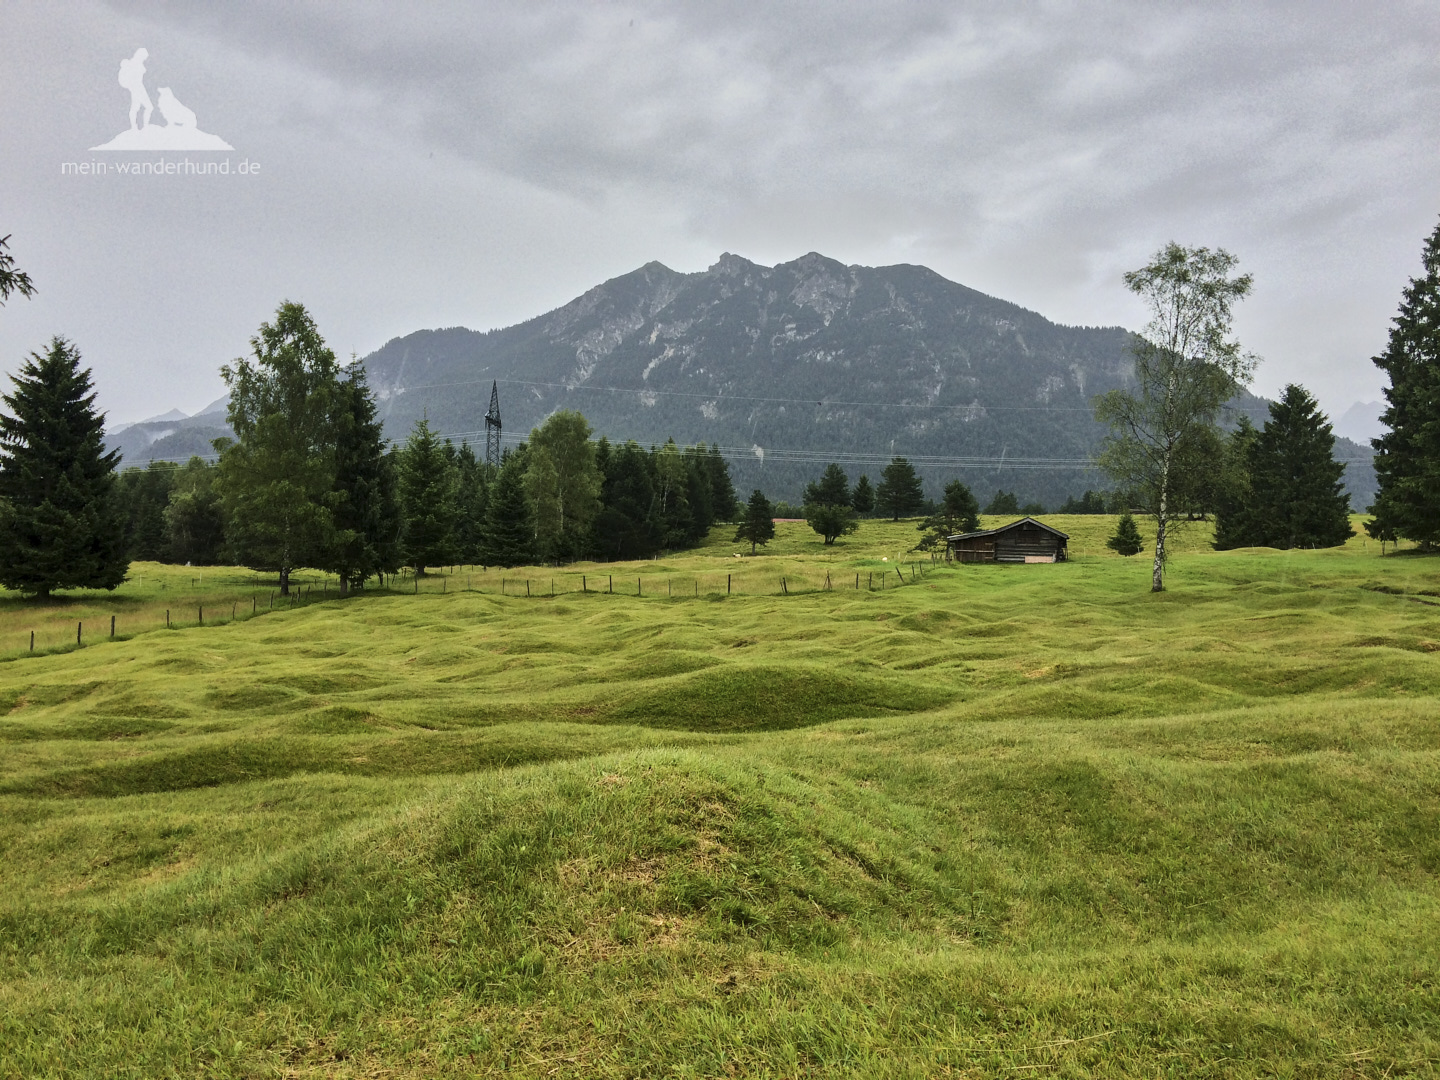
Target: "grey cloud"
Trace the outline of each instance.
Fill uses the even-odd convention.
[[[449,257],[445,223],[472,184],[488,215],[468,224],[510,237],[498,251],[515,281],[485,313],[500,323],[534,314],[541,281],[586,283],[652,257],[707,259],[728,247],[771,262],[813,248],[849,261],[923,260],[948,275],[1072,322],[1138,322],[1118,275],[1167,239],[1225,245],[1268,274],[1244,324],[1270,359],[1266,379],[1304,378],[1335,400],[1375,395],[1375,376],[1365,367],[1439,200],[1440,84],[1433,54],[1440,18],[1434,5],[1057,3],[550,3],[499,5],[289,4],[119,4],[75,9],[73,33],[114,49],[148,28],[180,35],[211,58],[212,97],[258,140],[280,148],[324,196],[296,182],[274,196],[276,242],[352,251],[360,229],[404,264]],[[336,296],[335,317],[378,329],[372,302],[343,300],[351,276],[377,271],[362,259],[306,260],[278,257],[286,284]],[[557,269],[552,205],[563,205],[577,254]],[[1332,298],[1336,325],[1294,318],[1316,296]],[[396,162],[445,161],[408,185]],[[432,309],[419,295],[394,305],[399,319]],[[458,270],[495,283],[502,275],[475,259]],[[266,101],[243,97],[262,72]],[[423,269],[407,289],[434,288]]]

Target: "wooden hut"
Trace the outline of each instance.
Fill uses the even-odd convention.
[[[1028,516],[998,528],[948,536],[946,552],[947,559],[963,562],[1049,563],[1067,560],[1068,535]]]

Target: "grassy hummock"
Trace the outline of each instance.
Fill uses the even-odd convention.
[[[242,570],[136,566],[116,594],[85,594],[46,609],[0,598],[0,635],[110,614],[161,615],[160,627],[0,662],[0,1076],[800,1076],[1425,1076],[1440,1062],[1440,601],[1435,558],[1381,553],[1360,537],[1332,552],[1208,551],[1198,526],[1172,561],[1165,594],[1150,594],[1148,561],[1107,552],[1113,517],[1045,518],[1073,535],[1066,565],[936,567],[910,553],[915,524],[874,522],[829,549],[803,525],[782,525],[768,555],[741,558],[719,529],[703,551],[641,564],[494,571],[464,568],[342,601],[331,592],[270,612],[266,582]],[[224,611],[224,624],[163,629],[163,607],[177,595]]]

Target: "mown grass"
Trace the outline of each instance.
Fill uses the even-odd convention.
[[[1168,593],[1148,593],[1148,564],[1103,552],[1111,520],[1068,519],[1076,561],[1056,566],[940,568],[883,591],[853,588],[854,573],[893,567],[914,527],[875,523],[833,550],[788,526],[766,558],[737,560],[722,536],[699,553],[623,569],[648,581],[754,573],[748,593],[505,595],[450,574],[443,593],[375,595],[0,664],[0,1073],[7,1075],[426,1076],[515,1075],[687,1076],[1427,1076],[1440,1058],[1440,888],[1440,619],[1434,558],[1384,557],[1358,538],[1341,551],[1205,553],[1198,528],[1172,564]],[[812,584],[790,596],[758,586],[781,573]],[[843,568],[853,587],[822,589]]]

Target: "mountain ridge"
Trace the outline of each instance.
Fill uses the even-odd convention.
[[[1093,396],[1133,382],[1132,333],[1121,327],[1066,326],[907,262],[878,268],[843,264],[814,251],[768,268],[727,251],[705,270],[685,273],[654,261],[594,286],[565,304],[512,326],[481,331],[460,327],[421,330],[393,338],[363,359],[388,437],[401,441],[421,415],[441,432],[481,443],[492,380],[501,386],[501,417],[508,438],[520,438],[557,408],[579,409],[598,434],[617,440],[720,444],[731,459],[737,487],[793,500],[829,459],[841,462],[854,481],[862,470],[874,476],[893,453],[917,460],[929,495],[958,475],[984,500],[1000,486],[1051,506],[1107,482],[1089,463],[1106,430],[1093,419]],[[1367,466],[1351,469],[1351,493],[1363,507],[1374,486]],[[1235,404],[1263,423],[1266,403],[1246,393]],[[1351,445],[1336,448],[1342,458],[1365,452]],[[154,446],[186,436],[182,428]]]

